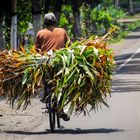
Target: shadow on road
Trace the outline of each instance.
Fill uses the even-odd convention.
[[[117,61],[118,60],[125,60],[132,56],[134,53],[126,53],[128,54],[119,55],[115,56],[115,60]],[[138,58],[137,59],[139,58],[140,60],[140,53],[137,53],[134,57],[134,59]]]
[[[119,74],[120,78],[118,79],[114,79],[112,83],[113,87],[112,93],[119,92],[126,92],[124,93],[129,92],[135,92],[140,91],[140,79],[138,78],[140,74],[140,53],[135,54],[133,58],[132,55],[133,57],[133,53],[129,53],[129,54],[120,55],[115,57],[115,59],[117,63],[117,68],[122,67],[116,71],[116,74]],[[126,61],[129,60],[131,61]],[[129,76],[131,77],[128,77]],[[126,78],[123,78],[124,77]]]
[[[60,130],[62,129],[57,130],[56,129],[54,133],[57,134],[84,134],[99,133],[109,133],[118,132],[122,132],[126,130],[120,129],[106,128],[91,129],[83,129],[78,128],[74,129],[66,129]],[[48,134],[52,134],[48,128],[46,131],[38,132],[32,132],[18,131],[3,131],[10,134],[27,135],[39,135],[43,134],[41,135]]]
[[[140,35],[130,35],[125,38],[126,39],[139,39],[140,37]]]
[[[140,91],[140,81],[127,79],[122,79],[124,80],[120,79],[122,80],[114,80],[112,84],[113,84],[113,88],[112,93],[118,93],[119,92],[124,93],[128,92],[126,93],[131,92],[135,92]]]
[[[84,134],[99,133],[106,133],[121,132],[125,130],[120,129],[105,128],[91,129],[83,129],[77,128],[75,129],[71,129],[57,130],[56,133],[65,134]]]
[[[139,34],[140,30],[140,26],[138,27],[132,31],[136,34],[129,34],[124,38],[127,39],[139,39],[140,37],[140,35],[134,32],[138,32]]]
[[[115,71],[119,74],[140,74],[140,53],[138,53],[132,58],[130,57],[134,54],[129,53],[131,54],[126,54],[117,56],[116,55],[115,60],[117,64],[117,68],[119,68],[122,64],[126,64],[119,70],[117,70]],[[129,59],[130,59],[130,61],[126,61]]]

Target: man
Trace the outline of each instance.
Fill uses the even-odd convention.
[[[42,54],[51,50],[57,50],[61,48],[64,48],[67,42],[69,46],[71,43],[70,39],[65,30],[66,29],[55,27],[56,22],[56,18],[54,14],[52,13],[47,13],[46,15],[45,13],[44,19],[44,23],[46,26],[46,28],[41,30],[37,33],[37,35],[35,43],[35,49]],[[45,78],[43,81],[44,81],[45,89],[44,88],[45,92],[44,97],[40,100],[43,102],[45,102],[47,96],[50,92],[51,88],[51,85],[49,85],[45,82]],[[70,119],[68,115],[62,111],[60,114],[60,118],[63,118],[63,120],[68,121]]]
[[[57,50],[61,48],[65,47],[66,43],[68,42],[70,45],[70,39],[65,30],[66,29],[60,28],[55,27],[56,22],[56,18],[54,14],[52,13],[47,13],[46,15],[45,13],[44,19],[44,23],[46,26],[46,28],[41,30],[37,33],[37,35],[35,43],[35,47],[37,51],[42,53],[42,54],[48,51],[56,49]]]

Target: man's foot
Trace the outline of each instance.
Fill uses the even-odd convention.
[[[59,116],[61,118],[65,121],[69,121],[70,119],[70,118],[66,113],[62,112],[61,112]]]

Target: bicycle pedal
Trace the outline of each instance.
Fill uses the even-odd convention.
[[[42,107],[41,109],[46,109],[46,107]]]

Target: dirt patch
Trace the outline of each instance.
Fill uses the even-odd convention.
[[[28,134],[29,136],[29,132],[33,131],[35,129],[45,121],[48,121],[47,114],[42,113],[46,110],[45,109],[41,109],[45,107],[45,104],[41,103],[39,99],[40,98],[35,98],[37,99],[33,99],[31,105],[30,104],[26,110],[19,109],[21,110],[12,109],[8,104],[7,104],[5,100],[1,100],[0,103],[0,140],[21,140],[27,136]],[[47,130],[47,125],[46,128]]]

